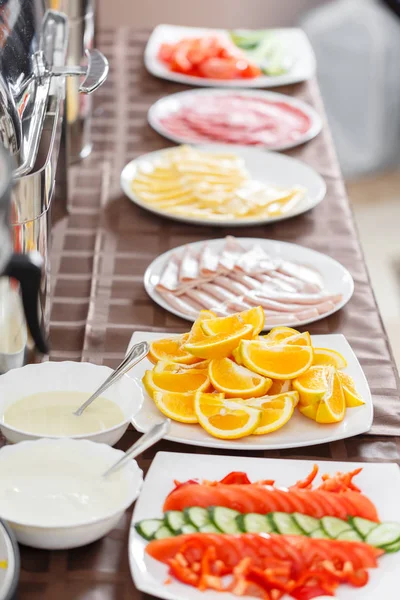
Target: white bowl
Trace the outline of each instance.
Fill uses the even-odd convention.
[[[100,518],[96,517],[73,522],[70,517],[64,525],[62,515],[58,523],[56,515],[49,515],[49,525],[38,515],[30,504],[29,522],[18,518],[0,505],[0,518],[6,521],[14,532],[18,542],[32,547],[50,550],[75,548],[94,542],[110,532],[116,525],[125,511],[138,497],[143,481],[143,474],[135,461],[131,460],[128,464],[109,478],[108,486],[112,477],[119,488],[125,487],[126,491],[122,496],[114,510],[110,510]],[[54,466],[58,464],[53,460],[58,452],[60,457],[65,454],[66,460],[73,460],[74,469],[85,468],[94,474],[98,473],[100,478],[103,472],[123,455],[122,451],[114,449],[107,445],[95,443],[85,440],[75,440],[67,438],[61,439],[43,439],[35,441],[26,441],[16,445],[5,446],[0,451],[0,459],[11,461],[19,454],[24,458],[33,455],[34,451],[42,452],[44,448],[44,455],[49,457],[48,474],[51,478],[62,476],[62,472],[54,472]],[[27,478],[31,475],[27,472]],[[71,476],[67,474],[66,479]]]
[[[109,367],[96,365],[85,362],[49,362],[34,364],[15,369],[0,377],[0,430],[8,442],[15,443],[26,440],[33,440],[45,437],[50,438],[59,437],[45,434],[38,434],[32,433],[12,427],[3,423],[3,415],[9,406],[20,399],[40,392],[61,391],[87,392],[88,397],[102,384],[112,371]],[[133,417],[140,411],[143,401],[143,392],[135,380],[125,375],[101,395],[119,406],[124,415],[124,420],[120,423],[113,427],[96,433],[68,436],[75,439],[86,439],[107,444],[112,446],[118,442],[124,434]]]

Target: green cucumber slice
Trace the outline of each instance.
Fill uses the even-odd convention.
[[[147,519],[139,522],[134,525],[136,530],[140,536],[147,540],[152,540],[157,531],[164,525],[164,521],[160,519]]]
[[[175,533],[180,532],[182,528],[187,522],[184,513],[179,511],[167,511],[164,516],[165,520],[165,524]]]
[[[358,532],[353,529],[349,529],[344,531],[338,535],[336,539],[339,540],[363,542],[363,538],[360,536]]]
[[[344,531],[352,529],[351,524],[347,521],[342,520],[335,517],[323,517],[321,520],[321,526],[325,532],[331,539],[335,539]]]
[[[205,526],[199,528],[199,532],[204,533],[211,533],[218,534],[223,533],[212,523],[211,523],[204,525]]]
[[[398,541],[392,544],[387,545],[382,548],[383,550],[384,548],[385,552],[390,553],[398,552],[400,549],[400,540],[398,540]]]
[[[185,523],[179,532],[181,534],[186,534],[197,533],[198,531],[198,529],[191,524],[186,524]]]
[[[400,523],[383,523],[376,526],[367,536],[364,541],[373,546],[380,547],[391,545],[395,543],[400,540]]]
[[[249,513],[247,514],[241,514],[235,519],[238,525],[240,530],[245,533],[270,533],[275,531],[275,530],[268,516],[255,513]]]
[[[322,528],[323,527],[320,527],[309,534],[310,539],[311,538],[324,539],[331,539]]]
[[[191,507],[184,510],[184,514],[186,519],[188,523],[192,524],[195,528],[200,528],[210,523],[210,518],[208,510],[206,508],[198,507]]]
[[[308,535],[320,527],[320,520],[310,516],[299,513],[293,513],[292,516],[296,523],[303,532]]]
[[[365,539],[369,533],[378,526],[378,523],[362,518],[358,517],[354,517],[350,519],[350,520],[355,530]]]
[[[292,515],[287,513],[281,512],[274,512],[270,514],[271,520],[275,527],[278,532],[283,535],[304,535],[303,531],[297,524],[295,520]]]
[[[218,507],[211,507],[209,510],[211,521],[218,529],[224,533],[229,534],[236,534],[241,533],[240,529],[235,518],[241,514],[239,512],[229,508],[216,506]]]
[[[154,536],[154,539],[162,539],[170,537],[174,537],[174,533],[168,526],[164,525],[163,524],[156,532]]]

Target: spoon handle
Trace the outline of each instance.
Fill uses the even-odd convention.
[[[124,359],[116,369],[110,375],[105,381],[90,397],[86,402],[73,413],[77,416],[80,416],[87,407],[99,396],[124,375],[136,364],[142,360],[149,352],[149,346],[147,342],[140,342],[132,347],[127,354]]]
[[[148,432],[144,434],[126,451],[124,456],[120,459],[105,472],[103,474],[104,478],[124,466],[127,461],[132,459],[141,454],[150,447],[166,436],[169,430],[171,421],[170,419],[166,419],[151,428]]]

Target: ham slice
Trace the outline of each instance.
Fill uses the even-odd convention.
[[[171,307],[191,318],[195,318],[200,310],[206,308],[221,316],[228,315],[260,304],[264,309],[267,325],[293,325],[300,322],[316,319],[334,310],[342,299],[341,295],[327,292],[320,274],[312,267],[280,259],[272,259],[259,244],[245,249],[233,236],[227,236],[224,245],[220,251],[216,251],[206,242],[196,251],[186,245],[181,255],[172,254],[161,273],[156,289]]]

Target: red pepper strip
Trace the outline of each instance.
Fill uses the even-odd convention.
[[[347,575],[347,577],[346,581],[351,585],[355,587],[362,587],[366,585],[368,583],[369,579],[369,575],[367,571],[362,569],[355,571],[354,572]]]
[[[209,546],[205,551],[201,560],[201,571],[200,580],[197,586],[199,590],[204,591],[211,588],[216,590],[223,591],[223,587],[221,579],[217,576],[213,574],[213,564],[216,559],[216,550],[214,546]]]
[[[289,489],[294,489],[292,488],[301,489],[308,489],[312,487],[312,483],[318,473],[318,467],[315,463],[310,474],[303,480],[299,480],[295,485],[290,487]]]
[[[175,488],[170,492],[166,498],[166,499],[170,496],[178,489],[184,486],[186,486],[195,484],[199,485],[199,481],[192,479],[194,480],[189,480],[185,482],[179,482],[178,480],[174,480]]]
[[[251,482],[248,477],[246,473],[242,472],[231,472],[223,478],[220,482],[222,484],[251,484]]]
[[[264,589],[268,591],[275,589],[279,590],[283,592],[289,593],[293,586],[290,581],[282,581],[272,576],[268,573],[256,567],[251,567],[246,575],[246,579],[256,584]]]
[[[334,595],[335,590],[339,586],[340,580],[335,574],[324,570],[307,570],[301,575],[292,587],[290,593],[295,597],[294,591],[305,586],[313,588],[316,587],[323,589],[326,595]]]
[[[345,491],[349,489],[359,492],[362,491],[353,483],[352,479],[358,474],[362,471],[362,468],[358,468],[353,471],[348,473],[342,473],[338,472],[333,476],[326,474],[322,475],[323,484],[316,489],[323,489],[328,491],[335,492]]]
[[[194,572],[191,568],[180,563],[180,561],[176,558],[172,558],[168,561],[170,568],[170,574],[183,583],[196,587],[198,586],[200,580],[200,576]]]
[[[303,586],[291,592],[291,596],[297,600],[311,600],[316,597],[329,595],[330,596],[334,596],[334,592],[328,592],[318,585],[313,586]]]

